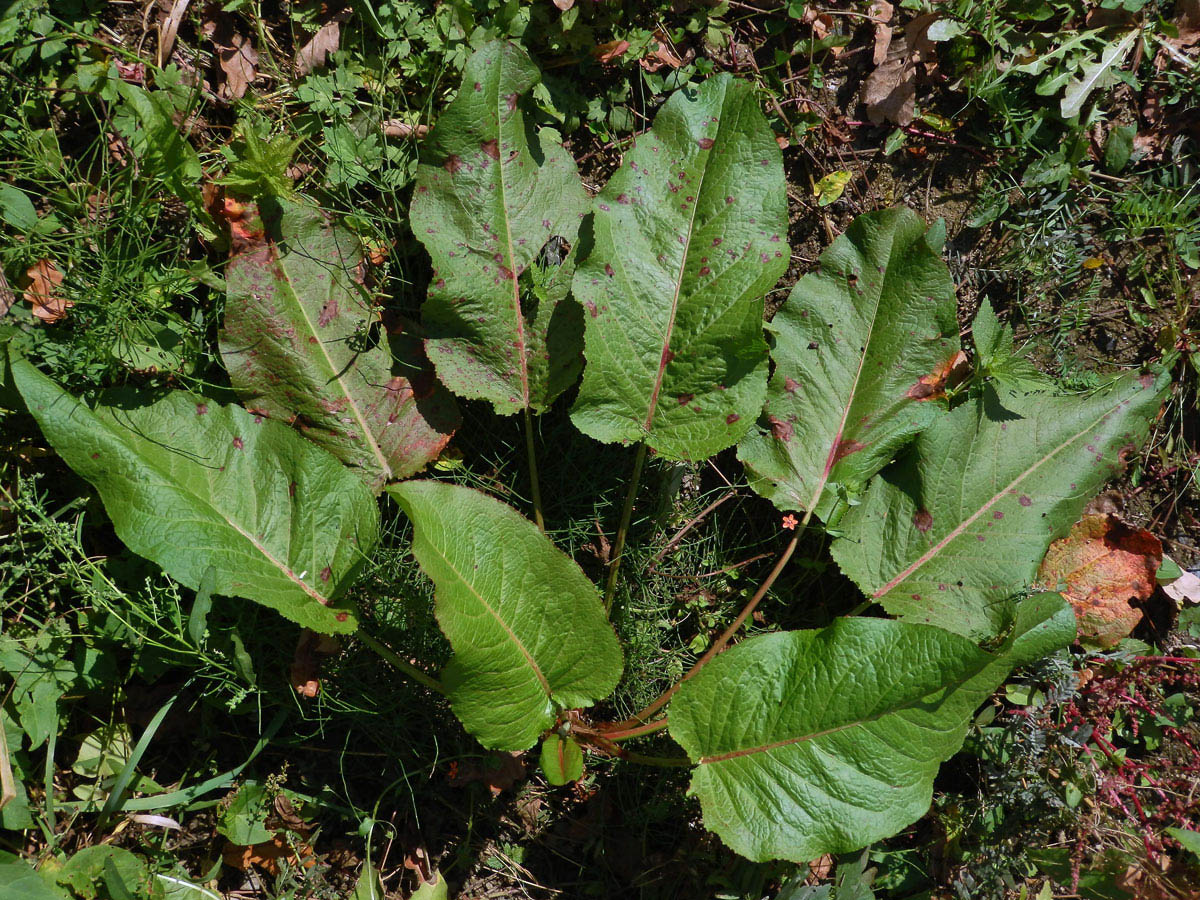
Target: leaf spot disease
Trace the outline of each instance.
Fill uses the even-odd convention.
[[[776,439],[786,443],[790,441],[794,434],[794,429],[792,424],[775,416],[769,416],[768,420],[770,424],[773,435]]]
[[[499,149],[499,145],[497,139],[490,139],[490,140],[482,142],[481,149],[485,154],[498,162],[500,156]]]
[[[697,140],[697,144],[701,149],[708,150],[714,146],[714,142],[713,138],[703,137]]]
[[[928,532],[931,528],[933,524],[933,518],[929,510],[921,509],[913,517],[913,523],[917,530],[923,533]]]
[[[1021,495],[1018,502],[1023,507],[1029,507],[1032,505],[1032,501],[1030,497],[1026,495]]]

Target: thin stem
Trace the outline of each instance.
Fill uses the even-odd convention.
[[[531,410],[527,405],[524,409],[524,425],[527,455],[535,522],[540,530],[544,533],[545,529],[535,448]]]
[[[626,538],[632,515],[632,511],[645,461],[647,450],[647,445],[643,441],[638,447],[635,458],[634,466],[614,544],[612,557],[610,561],[604,597],[604,606],[607,615],[611,612],[620,566],[625,548]]]
[[[693,763],[686,757],[663,757],[646,755],[622,749],[620,758],[630,762],[657,767],[690,767]]]
[[[405,675],[440,694],[446,694],[445,689],[442,684],[399,656],[393,651],[372,637],[360,628],[356,633],[357,637],[378,655],[399,670]]]
[[[605,739],[611,741],[625,740],[653,733],[665,729],[668,725],[667,717],[662,718],[647,724],[625,729],[604,730],[598,733]]]
[[[734,621],[696,662],[680,681],[670,687],[649,705],[629,719],[615,724],[614,729],[632,728],[645,721],[670,701],[683,682],[695,676],[708,662],[725,648],[767,593],[783,570],[793,554],[812,514],[811,508],[805,515],[772,570]]]

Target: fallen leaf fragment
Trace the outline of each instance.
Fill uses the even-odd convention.
[[[906,25],[902,34],[898,37],[892,34],[889,26],[877,24],[876,59],[881,44],[885,49],[884,57],[863,83],[861,98],[871,122],[878,125],[886,121],[902,126],[911,124],[915,116],[916,78],[918,66],[923,63],[931,67],[935,60],[935,45],[928,37],[928,29],[937,19],[937,13],[926,13],[915,18]],[[887,30],[886,38],[878,31],[880,27]]]
[[[1178,603],[1200,604],[1200,577],[1194,572],[1183,569],[1180,577],[1162,585],[1164,593]]]
[[[1177,49],[1184,49],[1200,43],[1200,0],[1179,0],[1176,5],[1177,17],[1174,21],[1179,37],[1166,39],[1169,44]]]
[[[63,297],[59,289],[63,281],[64,277],[51,259],[41,259],[28,269],[26,273],[28,284],[24,292],[24,298],[32,305],[32,312],[35,317],[47,323],[54,323],[66,317],[66,310],[74,305],[72,301]]]
[[[247,37],[236,30],[234,16],[219,11],[214,17],[206,19],[201,26],[202,33],[212,42],[216,51],[219,67],[226,78],[217,91],[218,97],[225,100],[239,99],[244,96],[249,86],[257,75],[258,53]]]
[[[190,0],[160,0],[158,55],[158,66],[163,66],[170,57],[175,41],[179,27],[190,3]]]
[[[330,53],[337,50],[340,45],[340,26],[352,16],[353,9],[348,7],[339,9],[335,7],[335,11],[327,14],[315,34],[297,51],[295,64],[298,74],[305,75],[324,65]]]
[[[1112,647],[1129,634],[1142,618],[1142,611],[1130,605],[1132,601],[1144,602],[1151,596],[1156,584],[1155,576],[1162,559],[1162,543],[1149,532],[1129,526],[1113,514],[1086,515],[1077,522],[1066,537],[1052,543],[1039,569],[1039,580],[1048,590],[1060,590],[1075,610],[1079,636],[1082,641],[1104,648]]]
[[[595,59],[602,63],[609,63],[621,57],[629,49],[630,45],[629,41],[625,40],[614,40],[597,46],[593,49],[592,54]]]
[[[242,871],[248,870],[253,866],[257,866],[272,875],[277,875],[279,871],[279,859],[287,859],[294,865],[310,868],[316,864],[314,851],[307,843],[299,842],[293,851],[283,834],[278,834],[270,840],[252,845],[239,845],[227,842],[222,852],[222,859],[225,864]]]
[[[504,790],[511,787],[517,782],[524,779],[526,772],[523,752],[497,752],[481,760],[450,765],[449,780],[452,786],[459,787],[475,781],[480,781],[488,786],[493,796],[497,796]]]
[[[658,71],[664,65],[677,70],[685,62],[670,49],[670,40],[661,27],[655,31],[647,53],[639,62],[642,67],[648,71],[653,72]]]
[[[871,4],[868,16],[875,24],[874,30],[873,65],[878,67],[886,60],[892,37],[892,30],[889,24],[893,13],[892,4],[883,0],[876,0]]]
[[[423,138],[427,135],[429,128],[426,124],[411,124],[398,119],[389,119],[382,122],[382,129],[385,136],[392,137],[408,138],[410,137]]]
[[[946,387],[952,387],[962,381],[970,372],[970,365],[966,354],[960,350],[956,352],[934,372],[924,375],[908,390],[907,395],[910,399],[924,401],[945,398]]]

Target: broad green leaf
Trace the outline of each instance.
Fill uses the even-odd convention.
[[[24,862],[16,861],[0,863],[0,894],[7,900],[68,900],[68,895],[60,889],[50,884],[32,868]]]
[[[584,764],[582,751],[578,743],[571,737],[554,732],[543,739],[539,760],[542,769],[551,785],[559,786],[579,780],[583,776]]]
[[[454,712],[485,747],[504,750],[527,750],[554,721],[558,710],[591,705],[613,690],[620,676],[623,656],[596,589],[575,563],[532,524],[507,505],[476,490],[444,483],[420,480],[387,488],[414,523],[414,555],[436,587],[435,614],[455,653],[443,676]]]
[[[917,215],[904,207],[861,215],[821,256],[818,271],[801,279],[770,324],[775,368],[758,428],[747,435],[738,454],[749,469],[752,487],[783,510],[812,509],[828,521],[839,485],[855,492],[892,459],[896,451],[944,410],[937,404],[959,350],[954,287],[947,267],[926,239],[926,227]]]
[[[982,638],[1001,630],[1008,612],[1005,600],[1032,581],[1051,540],[1064,535],[1103,483],[1118,471],[1124,458],[1139,449],[1150,420],[1158,410],[1170,377],[1126,375],[1087,395],[999,393],[989,386],[923,432],[903,458],[873,481],[862,504],[852,509],[838,524],[844,535],[832,543],[832,554],[844,572],[887,611],[911,621],[931,623],[961,634]]]
[[[19,189],[7,184],[0,184],[0,220],[23,232],[28,232],[33,230],[37,224],[38,219],[36,210],[28,195]]]
[[[696,764],[689,792],[700,798],[705,825],[737,852],[755,861],[780,858],[801,862],[826,854],[852,851],[898,831],[924,814],[930,803],[933,779],[941,762],[959,750],[973,712],[1014,666],[1031,661],[1070,642],[1074,635],[1074,615],[1059,595],[1043,594],[1022,603],[1012,632],[996,654],[985,652],[965,638],[938,628],[880,619],[842,618],[826,629],[772,634],[751,638],[716,658],[682,686],[670,709],[670,732]]]
[[[788,266],[786,190],[780,150],[759,109],[757,96],[750,85],[723,74],[672,95],[658,113],[653,126],[625,155],[622,165],[595,200],[592,234],[585,228],[580,240],[581,263],[574,280],[574,294],[586,309],[585,374],[571,418],[583,432],[603,442],[646,442],[659,454],[676,459],[702,459],[736,443],[753,423],[765,396],[768,361],[762,335],[763,299]]]
[[[1167,834],[1177,841],[1186,850],[1198,858],[1200,858],[1200,833],[1194,830],[1174,827],[1169,827],[1165,829]]]
[[[576,380],[581,363],[582,314],[576,305],[563,302],[564,290],[554,297],[539,298],[530,288],[530,269],[542,255],[553,255],[557,237],[573,245],[586,207],[586,195],[573,160],[555,130],[536,128],[526,110],[526,94],[540,82],[540,72],[524,51],[513,43],[491,42],[468,59],[459,91],[423,143],[410,215],[413,231],[430,252],[435,270],[421,315],[428,334],[426,345],[442,381],[459,396],[489,400],[501,415],[527,408],[540,412]],[[569,284],[570,271],[561,276]]]
[[[281,424],[234,406],[224,407],[183,391],[170,392],[153,403],[131,391],[114,391],[93,409],[69,394],[15,354],[10,363],[16,385],[47,439],[70,467],[96,487],[119,538],[134,552],[152,560],[185,586],[198,590],[211,566],[211,592],[253,600],[275,609],[303,626],[322,632],[350,632],[356,627],[353,611],[330,606],[378,539],[378,511],[367,488],[335,459]]]
[[[56,875],[57,882],[70,887],[78,896],[89,900],[119,892],[122,887],[132,896],[152,896],[156,893],[161,897],[161,888],[156,892],[150,884],[146,864],[130,851],[124,848],[107,844],[100,844],[81,849],[68,859]],[[107,892],[103,891],[101,885],[108,888]]]
[[[220,348],[234,388],[251,409],[297,426],[303,434],[350,466],[372,489],[379,490],[385,481],[413,476],[439,455],[460,422],[455,400],[436,382],[415,340],[388,342],[377,333],[378,316],[356,278],[364,257],[358,239],[343,228],[331,225],[314,206],[284,203],[279,243],[266,237],[254,205],[247,205],[244,217],[235,224],[235,253],[225,273],[228,290]]]

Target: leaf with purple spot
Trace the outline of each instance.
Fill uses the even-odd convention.
[[[591,229],[585,227],[580,238],[581,262],[572,288],[587,311],[585,339],[586,370],[571,418],[583,432],[603,442],[644,442],[669,458],[702,459],[736,443],[753,423],[765,396],[768,361],[761,329],[765,295],[788,267],[786,188],[780,151],[750,85],[723,74],[673,95],[660,110],[650,131],[640,136],[597,199]]]
[[[873,480],[861,505],[853,507],[839,522],[840,537],[832,543],[832,554],[844,573],[885,610],[908,621],[932,624],[979,640],[1004,629],[1011,607],[1007,600],[1035,581],[1038,567],[1052,540],[1066,534],[1088,502],[1139,448],[1170,384],[1169,375],[1137,376],[1130,373],[1089,394],[998,392],[990,384],[922,432],[902,457]]]
[[[319,632],[352,632],[357,626],[354,610],[336,601],[378,542],[379,511],[367,487],[336,459],[282,423],[257,416],[235,405],[223,406],[180,390],[155,398],[125,389],[105,393],[92,407],[64,391],[27,361],[12,354],[13,381],[50,444],[75,472],[95,486],[119,538],[134,552],[157,563],[167,575],[197,591],[204,580],[215,594],[248,599],[276,610],[303,626]]]
[[[512,43],[496,41],[484,46],[466,61],[461,88],[422,144],[410,217],[414,233],[430,253],[435,271],[422,312],[428,352],[443,383],[458,396],[490,401],[499,414],[544,410],[577,379],[582,363],[583,310],[566,300],[574,268],[574,255],[549,260],[553,246],[573,245],[588,201],[574,162],[555,130],[534,127],[524,99],[542,76],[524,50]]]
[[[864,214],[821,255],[817,271],[802,278],[769,325],[775,368],[758,428],[748,433],[739,447],[739,457],[747,466],[752,487],[783,510],[812,510],[827,522],[835,511],[838,487],[855,494],[908,442],[945,410],[935,386],[925,380],[960,353],[954,287],[948,268],[926,240],[926,225],[911,211],[902,207]]]
[[[238,247],[226,270],[228,293],[219,347],[234,388],[249,408],[293,425],[307,437],[339,458],[377,492],[386,481],[410,477],[438,457],[461,421],[453,397],[437,383],[418,340],[379,334],[379,315],[370,303],[358,272],[364,256],[359,240],[345,229],[334,225],[314,206],[285,202],[277,241],[265,237]]]

